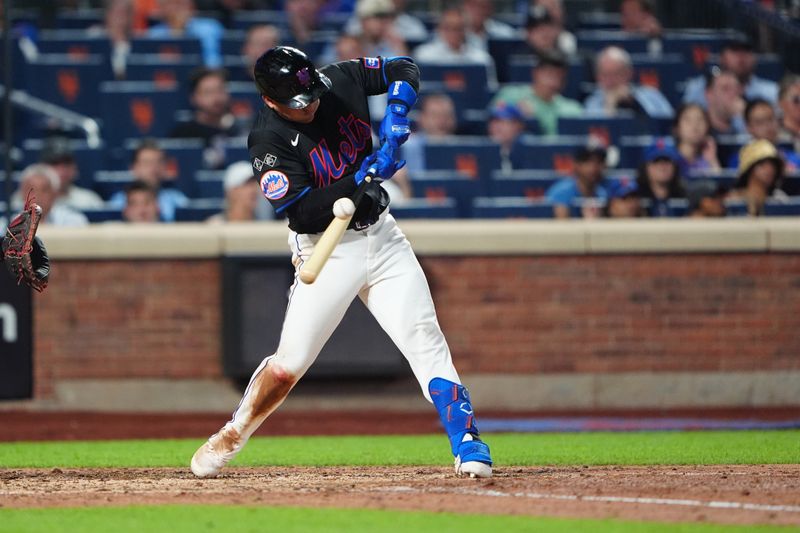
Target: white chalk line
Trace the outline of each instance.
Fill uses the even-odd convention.
[[[464,495],[522,498],[541,500],[560,500],[613,503],[697,507],[773,512],[800,513],[800,506],[763,504],[727,501],[707,501],[687,499],[611,496],[577,495],[573,494],[556,494],[525,492],[517,492],[509,493],[495,490],[481,489],[451,488],[438,488],[422,489],[405,486],[385,487],[370,489],[375,491],[386,492],[421,493],[456,493]]]

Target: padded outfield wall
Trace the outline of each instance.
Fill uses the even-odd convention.
[[[477,221],[430,222],[401,221],[429,278],[439,317],[463,379],[486,408],[525,410],[552,409],[800,406],[800,223],[796,219],[772,220],[591,222]],[[114,393],[125,394],[124,406],[147,408],[147,397],[159,391],[179,397],[191,396],[193,383],[226,383],[223,367],[223,315],[222,268],[224,257],[253,256],[288,257],[284,223],[221,226],[189,225],[142,227],[107,224],[77,230],[42,228],[55,263],[49,288],[34,300],[34,405],[68,405],[82,394],[95,398],[98,408],[115,405]],[[217,407],[208,397],[196,400],[197,409]],[[234,390],[224,401],[237,398]]]

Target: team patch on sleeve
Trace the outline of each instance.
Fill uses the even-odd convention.
[[[260,180],[260,186],[265,197],[269,200],[278,200],[284,197],[288,191],[289,187],[289,179],[284,173],[276,170],[270,170],[263,174]]]
[[[379,69],[380,67],[380,59],[376,57],[364,57],[363,59],[365,67],[371,69]]]

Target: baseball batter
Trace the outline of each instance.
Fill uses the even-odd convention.
[[[357,295],[406,357],[427,399],[435,405],[451,445],[457,474],[488,478],[493,473],[489,447],[480,439],[468,392],[461,383],[437,319],[427,282],[413,251],[388,209],[388,196],[379,182],[390,178],[405,162],[393,160],[392,154],[409,136],[407,113],[417,100],[419,70],[409,57],[365,58],[332,64],[318,70],[302,51],[288,47],[275,47],[260,57],[254,68],[256,84],[265,104],[247,141],[252,163],[264,194],[278,213],[285,212],[289,219],[291,258],[298,274],[310,256],[320,236],[334,217],[334,202],[353,195],[370,170],[377,176],[367,186],[349,227],[314,284],[306,285],[296,279],[292,286],[277,352],[265,358],[255,371],[231,420],[195,452],[190,467],[198,477],[215,476],[242,448],[250,436],[281,403],[301,376],[307,371]],[[388,92],[388,107],[379,131],[383,149],[373,152],[367,96]]]

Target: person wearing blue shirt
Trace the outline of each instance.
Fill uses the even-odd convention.
[[[140,181],[145,183],[155,191],[161,219],[165,222],[174,222],[176,209],[180,207],[185,207],[189,204],[189,200],[180,190],[162,185],[166,179],[166,165],[164,153],[155,141],[146,139],[137,148],[134,154],[131,166],[131,173],[135,181]],[[127,206],[127,192],[123,190],[113,194],[108,203],[109,207],[122,210]]]
[[[608,185],[604,177],[606,152],[604,148],[597,146],[580,147],[574,155],[575,171],[575,177],[565,178],[558,181],[549,188],[545,195],[546,200],[553,204],[553,210],[555,218],[569,218],[573,216],[592,218],[602,216],[602,206],[608,198]]]
[[[672,118],[674,110],[664,95],[657,89],[632,83],[633,75],[633,69],[630,55],[623,49],[615,46],[611,46],[604,49],[598,54],[596,65],[596,77],[597,87],[587,98],[584,103],[585,111],[590,114],[612,116],[622,110],[632,111],[638,115],[642,115],[654,118]]]
[[[778,84],[773,81],[756,76],[754,72],[757,62],[757,57],[749,40],[743,37],[737,37],[724,42],[719,58],[719,67],[723,70],[732,71],[742,84],[745,100],[761,99],[766,100],[773,105],[777,103],[778,95]],[[702,75],[688,80],[685,87],[683,99],[684,103],[697,103],[704,107],[708,106],[705,95],[706,77]]]
[[[185,36],[197,38],[201,43],[204,64],[208,67],[214,68],[222,66],[221,41],[225,29],[220,22],[214,19],[195,16],[195,6],[193,0],[160,0],[160,10],[163,22],[151,27],[146,34],[151,37],[163,38],[168,37],[181,37]]]

